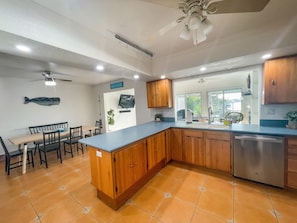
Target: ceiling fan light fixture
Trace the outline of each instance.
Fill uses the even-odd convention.
[[[188,27],[190,30],[194,30],[199,28],[201,21],[201,16],[196,12],[194,12],[190,15],[188,23]]]
[[[213,26],[211,22],[207,19],[205,19],[200,25],[200,29],[203,31],[204,35],[208,35],[213,29]]]
[[[191,38],[191,30],[187,27],[189,26],[185,25],[181,33],[180,34],[180,38],[186,40],[190,40]]]
[[[48,86],[55,86],[56,84],[56,83],[53,78],[45,78],[45,85]]]
[[[201,30],[198,30],[194,31],[193,35],[193,39],[194,45],[197,45],[202,42],[206,40],[206,36]]]

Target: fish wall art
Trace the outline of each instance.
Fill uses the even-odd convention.
[[[24,104],[27,104],[31,102],[36,103],[36,104],[45,106],[58,105],[60,102],[60,98],[58,97],[50,97],[52,98],[46,97],[40,97],[29,99],[28,97],[24,97]]]

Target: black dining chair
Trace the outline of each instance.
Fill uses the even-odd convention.
[[[5,154],[5,172],[7,172],[7,175],[10,175],[10,170],[15,168],[22,167],[23,159],[23,150],[19,150],[19,149],[12,151],[8,151],[8,150],[1,136],[0,135],[0,140],[3,150],[4,148]],[[27,164],[32,164],[32,167],[34,167],[33,149],[31,148],[27,148]],[[16,158],[18,161],[13,160]]]
[[[95,129],[93,135],[91,129],[90,132],[87,134],[85,134],[85,138],[88,137],[90,137],[96,135],[101,134],[102,125],[102,121],[101,119],[95,122],[95,126],[99,127]]]
[[[60,163],[62,163],[61,148],[60,144],[61,144],[60,132],[59,130],[55,130],[53,131],[43,132],[43,144],[38,147],[40,162],[40,164],[44,163],[46,164],[46,168],[48,168],[48,164],[47,153],[52,151],[56,151],[57,157],[59,160],[60,158]],[[43,158],[42,156],[43,153]]]
[[[84,154],[83,145],[80,143],[78,142],[82,137],[83,139],[82,126],[78,126],[76,127],[70,127],[70,134],[69,139],[65,140],[64,143],[64,155],[66,155],[66,153],[71,153],[72,158],[73,156],[73,150],[72,145],[76,145],[77,151],[78,152],[79,148]],[[69,150],[66,149],[66,145],[68,145]],[[80,144],[80,148],[79,145],[79,143]]]

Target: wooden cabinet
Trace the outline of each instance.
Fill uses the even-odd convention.
[[[115,172],[116,186],[115,191],[116,189],[116,195],[118,196],[124,192],[134,184],[146,174],[147,170],[147,162],[146,143],[145,139],[135,143],[119,151],[114,153]]]
[[[176,128],[172,128],[171,131],[171,141],[170,139],[171,147],[171,156],[172,160],[178,161],[182,161],[183,159],[182,151],[183,147],[182,138],[182,129]]]
[[[188,130],[188,129],[183,131],[183,160],[184,162],[196,165],[204,166],[205,164],[205,153],[204,144],[203,131],[197,130]]]
[[[215,131],[206,131],[205,134],[205,152],[206,150],[205,163],[207,168],[223,171],[230,173],[232,172],[231,155],[231,136],[229,132]]]
[[[122,205],[138,190],[152,178],[165,164],[165,154],[166,136],[165,131],[138,141],[112,152],[110,152],[89,146],[89,151],[91,171],[92,183],[97,189],[97,197],[105,203],[114,209],[118,209]]]
[[[283,103],[296,103],[297,101],[297,60],[297,56],[275,59],[266,61],[264,65],[264,104]]]
[[[170,108],[173,106],[172,87],[172,81],[168,79],[164,79],[162,80],[155,81],[149,82],[147,82],[147,98],[148,108],[152,108],[165,107]]]
[[[287,171],[286,178],[286,186],[288,187],[297,189],[297,137],[290,137],[288,138],[287,155],[287,164],[286,173]]]
[[[147,144],[148,162],[148,170],[150,170],[159,163],[163,160],[165,160],[165,132],[162,132],[155,135],[151,136],[147,138]]]

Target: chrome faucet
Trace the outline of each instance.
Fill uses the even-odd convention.
[[[208,107],[208,124],[211,124],[212,120],[212,113],[213,115],[212,108],[210,107]]]

